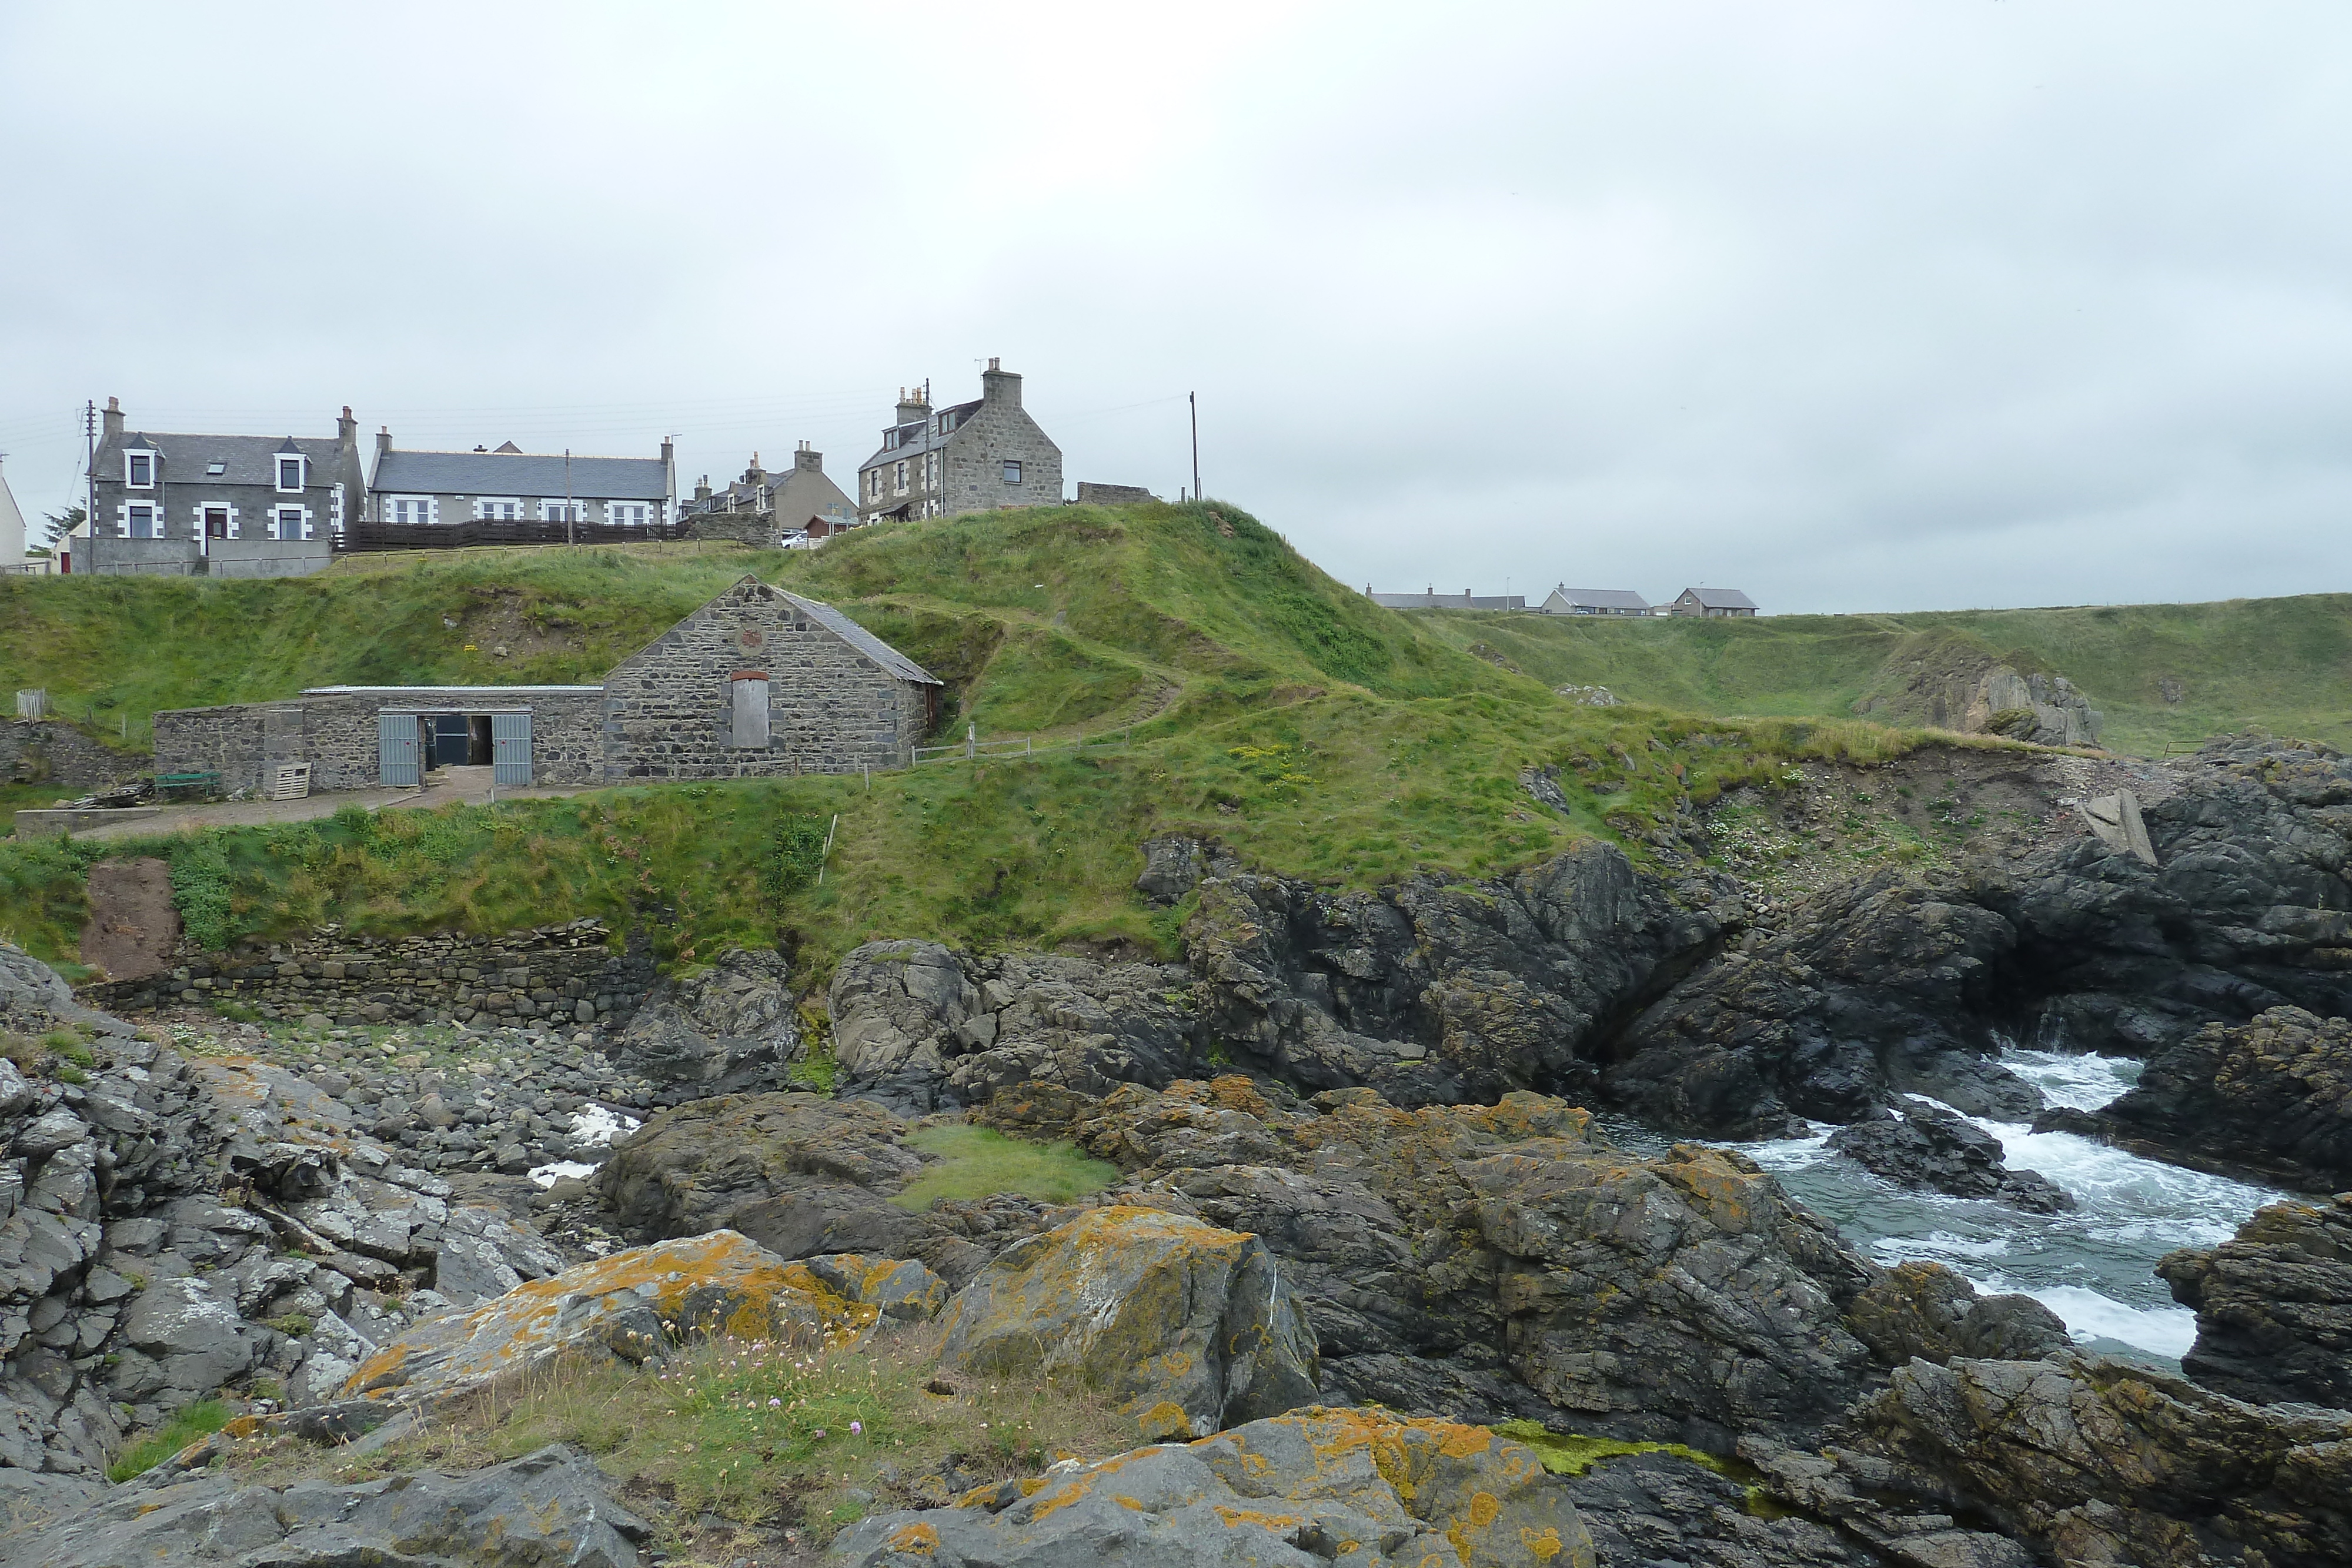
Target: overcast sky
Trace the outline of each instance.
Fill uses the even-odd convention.
[[[28,517],[78,495],[81,405],[120,395],[134,428],[325,434],[342,403],[404,444],[649,455],[676,432],[683,485],[814,442],[846,488],[902,385],[929,378],[941,402],[976,395],[980,363],[1001,355],[1077,480],[1190,485],[1184,393],[1200,393],[1202,477],[1348,583],[1404,589],[1741,586],[1773,612],[2218,599],[2352,587],[2352,5],[2016,0],[1478,5],[520,5],[0,4],[0,452]]]

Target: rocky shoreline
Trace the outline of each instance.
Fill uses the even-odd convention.
[[[82,1007],[43,965],[0,946],[0,1495],[20,1522],[74,1516],[67,1529],[0,1542],[0,1563],[82,1564],[213,1552],[225,1517],[268,1513],[273,1563],[356,1561],[407,1531],[435,1563],[503,1561],[479,1544],[520,1510],[605,1522],[542,1531],[547,1561],[650,1563],[662,1527],[570,1448],[394,1488],[240,1490],[218,1438],[111,1492],[102,1475],[129,1436],[226,1389],[260,1432],[382,1443],[509,1367],[584,1354],[650,1365],[705,1333],[856,1345],[906,1324],[933,1324],[942,1372],[1074,1378],[1118,1406],[1139,1450],[860,1522],[835,1547],[856,1563],[1048,1561],[1113,1521],[1170,1563],[1223,1561],[1242,1511],[1266,1561],[1359,1560],[1493,1562],[2323,1563],[2352,1559],[2352,1248],[2344,1199],[2266,1207],[2231,1242],[2168,1256],[2160,1270],[2200,1329],[2182,1376],[2083,1354],[2048,1309],[1925,1262],[1879,1267],[1740,1154],[1692,1142],[1647,1156],[1614,1146],[1584,1106],[1702,1137],[1765,1137],[1839,1124],[1830,1146],[1890,1182],[2042,1212],[2072,1201],[1968,1119],[2030,1120],[2323,1187],[2351,1185],[2352,765],[2320,749],[2230,741],[2179,765],[2136,807],[2150,855],[2095,830],[2037,832],[2004,862],[1831,885],[1759,917],[1752,888],[1698,862],[1705,825],[1635,856],[1596,843],[1509,878],[1340,894],[1244,870],[1214,843],[1154,840],[1138,891],[1190,908],[1181,966],[872,942],[842,961],[819,1005],[775,954],[737,953],[619,1011],[589,994],[575,1017],[271,1030],[168,1009],[134,1023]],[[944,1124],[1072,1147],[1109,1167],[1108,1186],[1063,1202],[1005,1192],[912,1207],[894,1200],[936,1162],[919,1135]],[[2147,1057],[2139,1088],[2101,1113],[2055,1111],[1994,1056],[2005,1038]],[[1626,1457],[1584,1469],[1547,1462],[1548,1442],[1600,1443]],[[818,1014],[837,1093],[812,1092]]]

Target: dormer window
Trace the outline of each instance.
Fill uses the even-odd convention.
[[[298,492],[304,488],[306,459],[300,455],[280,455],[277,460],[277,490],[283,492]]]
[[[154,453],[138,450],[125,454],[125,482],[128,486],[140,488],[152,487],[154,482]]]

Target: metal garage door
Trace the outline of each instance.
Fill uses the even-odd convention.
[[[414,713],[379,713],[380,783],[387,787],[415,787],[421,784],[419,724]]]
[[[493,749],[494,781],[499,786],[527,787],[532,783],[531,719],[529,712],[492,713],[491,716]]]

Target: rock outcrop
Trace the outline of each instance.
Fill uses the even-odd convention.
[[[1916,725],[1972,734],[1990,734],[2046,746],[2096,746],[2104,717],[2066,677],[2038,669],[2020,669],[2016,656],[2004,656],[1967,632],[1948,632],[1910,637],[1891,654],[1874,678],[1872,693],[1856,703],[1854,710],[1885,723]]]
[[[2210,1024],[2150,1059],[2137,1086],[2095,1117],[2099,1130],[2206,1163],[2252,1168],[2297,1185],[2326,1190],[2352,1188],[2352,1019],[2318,1017],[2298,1007],[2267,1009],[2244,1025]]]
[[[2197,1383],[2253,1404],[2294,1401],[2352,1410],[2352,1193],[2325,1204],[2286,1203],[2267,1207],[2250,1218],[2232,1240],[2210,1249],[2183,1249],[2168,1255],[2156,1266],[2177,1301],[2197,1311],[2200,1333],[2181,1366]]]
[[[583,1454],[558,1445],[468,1474],[411,1473],[352,1486],[301,1481],[280,1485],[240,1485],[227,1477],[201,1475],[120,1489],[98,1505],[42,1533],[20,1536],[0,1554],[5,1568],[129,1568],[135,1563],[268,1565],[271,1568],[345,1568],[361,1563],[421,1568],[513,1568],[521,1564],[562,1564],[566,1568],[637,1568],[652,1530],[614,1499],[612,1481]]]
[[[1739,1155],[1684,1145],[1661,1162],[1634,1159],[1610,1147],[1580,1109],[1528,1092],[1510,1093],[1496,1106],[1399,1108],[1360,1088],[1279,1104],[1245,1079],[1232,1077],[1152,1092],[1129,1085],[1097,1102],[1047,1087],[1000,1095],[980,1116],[1010,1132],[1066,1138],[1131,1173],[1117,1201],[1157,1205],[1262,1239],[1305,1307],[1322,1353],[1326,1398],[1490,1419],[1547,1414],[1592,1429],[1722,1448],[1740,1429],[1808,1432],[1837,1414],[1867,1383],[1871,1355],[1843,1324],[1843,1309],[1879,1273]]]
[[[2023,1295],[1979,1296],[1970,1281],[1938,1263],[1911,1260],[1895,1266],[1853,1298],[1845,1313],[1845,1325],[1886,1364],[1898,1367],[1917,1357],[1942,1365],[1956,1357],[2016,1360],[2042,1358],[2071,1347],[2064,1322],[2043,1305]]]
[[[1997,1200],[2031,1212],[2052,1213],[2074,1207],[2073,1197],[2036,1171],[2010,1171],[2000,1140],[1946,1107],[1908,1099],[1898,1106],[1837,1130],[1827,1145],[1886,1179],[1957,1197]]]
[[[1351,1409],[1315,1408],[1249,1424],[1190,1444],[1150,1447],[1095,1466],[1057,1467],[1040,1485],[1009,1482],[950,1507],[866,1519],[836,1541],[829,1561],[859,1568],[1007,1568],[1099,1561],[1150,1563],[1157,1568],[1222,1568],[1245,1563],[1299,1566],[1336,1561],[1374,1568],[1593,1568],[1591,1541],[1563,1485],[1547,1474],[1534,1451],[1482,1428]]]
[[[926,941],[868,943],[847,955],[828,991],[842,1092],[914,1114],[983,1102],[998,1089],[1026,1082],[1055,1082],[1083,1092],[1102,1093],[1125,1082],[1162,1086],[1189,1071],[1205,1043],[1190,974],[1181,966],[1110,964],[1037,953],[974,959]]]
[[[952,1301],[946,1315],[942,1360],[977,1374],[1011,1378],[1066,1376],[1119,1400],[1143,1439],[1199,1437],[1313,1403],[1317,1393],[1317,1345],[1295,1295],[1264,1241],[1160,1210],[1110,1206],[1006,1249]]]
[[[1740,1454],[1763,1469],[1767,1489],[1785,1500],[1886,1546],[1950,1527],[1954,1516],[1986,1522],[2059,1563],[2144,1564],[2144,1568],[2200,1568],[2210,1563],[2262,1563],[2266,1568],[2321,1568],[2352,1560],[2352,1414],[2243,1404],[2149,1368],[2068,1351],[2039,1361],[1916,1361],[1895,1371],[1886,1389],[1856,1408],[1847,1435],[1825,1458],[1743,1442]],[[1969,1561],[1910,1553],[1903,1561]]]
[[[658,984],[614,1043],[611,1054],[618,1064],[662,1086],[658,1096],[667,1104],[707,1095],[782,1089],[786,1069],[804,1055],[796,996],[790,987],[789,962],[774,951],[734,949],[724,953],[712,967],[684,982]]]
[[[922,1168],[925,1157],[903,1143],[910,1125],[872,1101],[793,1092],[719,1097],[693,1102],[658,1114],[615,1145],[594,1178],[597,1191],[622,1228],[633,1239],[656,1240],[732,1228],[789,1260],[847,1252],[919,1260],[957,1288],[969,1281],[1002,1247],[1069,1218],[1071,1212],[1013,1195],[937,1205],[920,1214],[890,1201]]]

